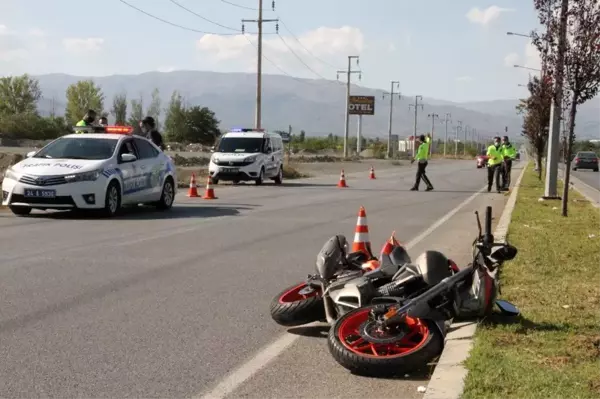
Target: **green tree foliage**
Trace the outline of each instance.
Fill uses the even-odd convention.
[[[115,119],[115,124],[120,125],[125,125],[127,118],[127,97],[125,93],[117,95],[113,98],[113,104],[111,112]]]
[[[83,80],[69,86],[66,91],[67,102],[65,116],[66,119],[69,124],[74,125],[82,118],[89,109],[94,109],[100,116],[104,111],[104,95],[100,87],[98,86],[91,80]]]
[[[177,91],[173,92],[167,109],[165,121],[165,134],[169,141],[184,143],[198,143],[211,146],[220,135],[219,125],[220,121],[215,117],[215,113],[208,108],[196,106],[188,108],[185,107],[183,98]]]
[[[141,95],[140,95],[139,99],[131,99],[131,114],[129,119],[128,124],[135,127],[139,127],[139,123],[144,117],[143,103],[143,99]]]
[[[0,132],[5,137],[13,139],[21,139],[40,140],[53,139],[65,134],[69,133],[67,128],[65,119],[62,117],[53,117],[45,118],[33,113],[19,113],[21,114],[3,115],[0,119]]]
[[[148,108],[147,112],[147,116],[150,116],[154,118],[156,122],[156,128],[158,129],[160,128],[159,119],[161,112],[161,102],[159,90],[156,87],[151,94],[151,102]]]
[[[41,98],[42,93],[39,87],[39,82],[35,79],[31,78],[26,74],[19,76],[10,76],[0,78],[0,115],[33,113],[37,113],[37,101]]]

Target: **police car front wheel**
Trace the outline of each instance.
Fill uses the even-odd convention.
[[[118,182],[113,180],[107,188],[105,199],[105,206],[103,210],[104,215],[109,217],[113,216],[117,214],[121,206],[121,191]]]
[[[169,210],[172,206],[174,201],[175,191],[173,179],[169,176],[165,181],[162,191],[160,200],[156,205],[157,208],[161,210]]]

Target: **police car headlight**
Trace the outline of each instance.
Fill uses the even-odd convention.
[[[5,172],[4,177],[5,179],[9,179],[17,181],[19,178],[14,170],[11,169],[13,168],[8,168]]]
[[[92,171],[80,173],[68,175],[65,176],[65,180],[69,183],[77,182],[90,181],[96,181],[99,177],[102,171],[98,170],[93,170],[95,171]]]

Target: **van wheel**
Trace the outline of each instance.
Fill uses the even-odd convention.
[[[12,212],[14,215],[21,216],[26,216],[30,214],[32,210],[32,208],[31,207],[21,206],[10,206],[9,208]]]
[[[219,183],[219,179],[217,178],[211,178],[211,184],[217,185]]]
[[[259,175],[260,176],[256,179],[255,180],[255,184],[257,185],[261,185],[263,183],[264,177],[264,168],[261,168]]]
[[[109,185],[106,192],[105,199],[105,206],[102,211],[103,215],[107,217],[111,217],[116,215],[120,209],[121,205],[121,192],[120,187],[117,181],[113,180]]]
[[[278,173],[274,179],[273,179],[275,184],[277,185],[281,185],[283,180],[283,167],[280,167]]]

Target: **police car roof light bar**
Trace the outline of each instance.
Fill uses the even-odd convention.
[[[112,134],[129,134],[133,131],[133,127],[129,126],[105,126],[105,133]]]
[[[233,132],[264,132],[264,129],[243,128],[234,128],[229,131]]]

